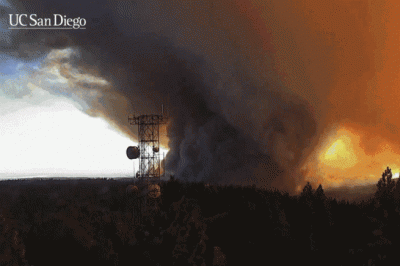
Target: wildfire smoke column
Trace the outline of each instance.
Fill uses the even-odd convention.
[[[360,162],[377,152],[383,142],[393,149],[398,145],[397,128],[399,124],[392,111],[398,98],[396,87],[398,68],[394,63],[396,10],[390,1],[378,1],[373,3],[349,1],[310,1],[304,2],[282,1],[203,1],[193,2],[184,1],[120,2],[100,2],[95,5],[81,1],[63,2],[43,1],[36,3],[13,1],[11,8],[5,8],[7,12],[34,13],[43,18],[62,13],[71,18],[80,17],[86,19],[86,31],[27,31],[5,32],[10,39],[1,46],[3,53],[31,60],[56,49],[73,49],[74,53],[62,58],[47,57],[43,66],[55,68],[71,84],[69,94],[50,88],[54,92],[80,97],[90,105],[88,115],[105,117],[115,127],[136,140],[137,132],[126,125],[126,117],[133,112],[154,113],[167,100],[171,120],[167,127],[169,153],[166,158],[166,171],[184,180],[205,180],[223,183],[254,184],[266,187],[273,186],[291,191],[304,184],[304,177],[317,178],[324,184],[330,184],[329,172],[311,172],[312,167],[319,169],[321,154],[338,139],[331,139],[341,127],[361,137],[358,145],[367,157],[356,155],[357,161],[353,167],[360,167]],[[107,86],[83,77],[89,75],[107,81]],[[361,151],[356,147],[349,153]]]

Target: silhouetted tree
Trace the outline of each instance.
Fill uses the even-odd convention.
[[[300,202],[307,204],[310,208],[312,204],[314,199],[314,192],[311,184],[309,183],[311,182],[307,182],[307,183],[303,189],[302,193],[300,195]]]
[[[311,182],[307,182],[307,183],[303,189],[303,190],[300,196],[302,197],[307,196],[311,196],[313,193],[313,189],[311,184],[309,183]]]
[[[318,217],[319,221],[319,223],[323,223],[322,222],[326,225],[330,222],[327,222],[330,220],[331,214],[329,211],[330,207],[330,202],[328,201],[324,191],[321,184],[320,184],[316,190],[314,194],[314,207],[313,207]]]
[[[314,197],[315,195],[315,199],[321,201],[325,201],[327,199],[321,184],[320,184],[315,192]]]
[[[329,215],[329,203],[326,196],[321,184],[320,184],[314,194],[314,209],[318,214],[318,215],[322,217],[323,215],[326,219]]]
[[[400,177],[399,180],[398,178],[396,182],[395,180],[395,186],[393,190],[393,194],[394,200],[397,206],[398,205],[400,204]]]
[[[381,203],[386,204],[390,203],[393,198],[394,189],[396,185],[396,183],[392,178],[392,174],[391,170],[388,166],[387,168],[382,174],[382,178],[378,181],[377,186],[377,191],[375,194],[375,196]]]

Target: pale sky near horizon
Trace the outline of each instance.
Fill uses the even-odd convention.
[[[129,177],[133,175],[134,161],[126,158],[126,147],[136,144],[125,135],[112,127],[102,117],[91,117],[84,112],[86,107],[84,102],[67,95],[58,94],[48,88],[48,84],[68,86],[65,82],[55,79],[51,80],[48,76],[30,75],[31,71],[40,68],[41,59],[34,62],[24,62],[2,56],[0,60],[0,123],[0,179],[41,176],[54,177]],[[135,160],[135,170],[138,171],[138,162]],[[42,83],[45,88],[41,88]],[[161,151],[166,153],[166,149]]]

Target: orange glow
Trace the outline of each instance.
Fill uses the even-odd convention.
[[[354,151],[351,147],[352,145],[351,140],[347,135],[343,135],[333,143],[328,149],[325,153],[320,156],[320,161],[329,166],[333,168],[346,169],[354,166],[357,162],[357,157]]]
[[[382,171],[388,166],[392,169],[393,177],[396,178],[399,176],[400,168],[400,155],[392,148],[398,145],[382,140],[378,140],[379,144],[376,148],[376,152],[372,155],[366,151],[361,142],[362,132],[349,128],[342,127],[331,135],[331,137],[327,138],[326,145],[321,144],[309,158],[303,169],[307,178],[314,183],[323,183],[325,187],[330,187],[334,186],[376,182],[381,176]]]
[[[242,9],[247,6],[246,14],[252,17],[253,28],[257,28],[260,36],[264,36],[267,31],[274,46],[273,57],[278,71],[283,73],[281,79],[287,90],[307,100],[312,106],[318,125],[318,133],[303,162],[301,172],[310,182],[321,183],[325,187],[356,183],[359,184],[372,182],[376,183],[387,166],[391,168],[395,178],[400,170],[400,117],[399,113],[400,99],[400,63],[399,43],[400,7],[397,0],[360,1],[356,0],[339,1],[323,0],[289,1],[274,1],[249,0],[250,4],[241,4]],[[251,7],[257,8],[257,12],[253,12]],[[262,28],[260,20],[265,24]]]

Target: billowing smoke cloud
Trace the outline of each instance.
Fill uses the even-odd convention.
[[[400,72],[398,46],[398,34],[397,26],[400,21],[400,11],[395,0],[363,1],[270,1],[255,1],[266,28],[271,31],[278,51],[275,55],[280,69],[286,74],[284,82],[286,88],[305,99],[313,106],[318,126],[315,140],[319,142],[314,155],[307,158],[316,168],[310,171],[312,177],[319,171],[323,177],[319,180],[325,184],[343,184],[347,181],[368,179],[376,183],[387,165],[399,172],[399,160],[400,138],[398,132],[400,121],[397,111],[400,99],[398,79]],[[335,153],[332,160],[324,159],[327,149],[338,140],[342,141],[349,137],[349,143],[344,146],[342,152]],[[341,160],[346,161],[354,157],[354,166],[340,165]]]
[[[317,125],[309,103],[281,84],[281,76],[274,62],[274,53],[271,36],[259,32],[242,11],[241,6],[232,6],[231,1],[148,1],[144,2],[117,1],[113,2],[55,1],[48,0],[38,3],[30,1],[11,2],[10,6],[2,8],[2,26],[7,27],[9,13],[37,14],[38,18],[51,17],[55,14],[63,14],[70,18],[81,17],[87,20],[86,30],[38,30],[2,31],[1,50],[5,54],[27,60],[35,59],[57,49],[62,53],[68,48],[72,51],[68,56],[46,57],[42,69],[55,67],[59,70],[59,74],[69,82],[69,94],[59,88],[52,88],[53,92],[83,98],[90,108],[87,114],[104,117],[112,124],[130,136],[135,137],[135,129],[127,124],[127,116],[133,113],[160,113],[162,103],[171,117],[167,128],[168,144],[170,151],[166,159],[166,170],[180,179],[223,183],[254,184],[266,187],[273,186],[291,191],[302,181],[297,172],[297,168],[313,146],[313,137],[317,131]]]

